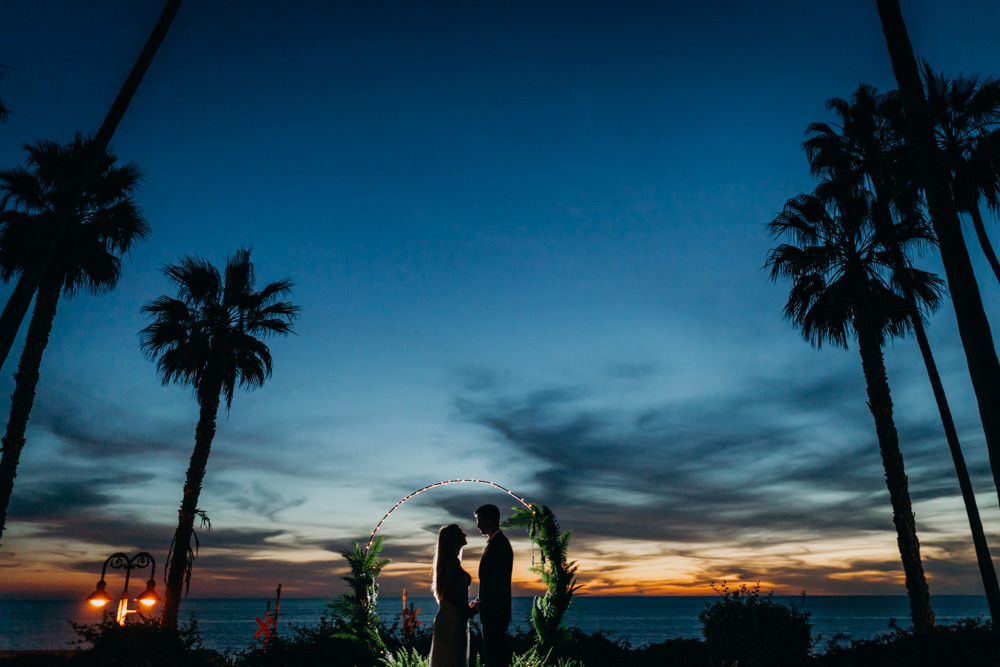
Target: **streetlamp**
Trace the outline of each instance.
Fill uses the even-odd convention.
[[[155,562],[152,556],[147,552],[141,552],[130,558],[125,554],[120,552],[111,555],[105,562],[102,569],[101,578],[97,584],[96,589],[86,600],[92,605],[99,608],[103,607],[112,600],[106,591],[105,573],[109,565],[114,569],[125,569],[125,583],[119,603],[115,621],[124,626],[126,618],[129,613],[139,613],[140,617],[145,618],[140,609],[128,609],[128,587],[131,570],[151,566],[151,575],[144,592],[134,599],[141,605],[150,608],[159,602],[160,598],[155,591]]]

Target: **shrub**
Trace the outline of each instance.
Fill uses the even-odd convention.
[[[526,652],[522,654],[515,654],[512,656],[511,667],[583,667],[583,663],[573,658],[556,658],[551,655],[552,649],[543,654],[538,646],[534,646]]]
[[[975,619],[963,619],[954,625],[938,626],[925,633],[918,633],[892,625],[892,632],[871,639],[853,640],[846,647],[836,642],[828,644],[826,653],[816,657],[812,663],[818,667],[936,667],[958,665],[965,667],[1000,667],[1000,636],[993,629],[992,622]]]
[[[389,654],[382,659],[382,663],[387,667],[428,667],[428,658],[415,649],[403,648],[396,652]]]
[[[241,667],[308,667],[321,664],[325,667],[375,667],[381,664],[379,657],[373,656],[368,646],[362,640],[342,634],[335,620],[325,613],[317,625],[309,627],[292,626],[291,637],[279,636],[271,640],[266,649],[254,648],[236,657],[235,664]]]
[[[82,667],[211,667],[225,664],[224,658],[216,652],[203,648],[197,623],[193,617],[187,628],[173,629],[162,626],[158,620],[151,619],[119,625],[110,614],[106,614],[101,623],[90,625],[72,624],[79,637],[78,645],[90,644],[90,648],[78,651],[73,657],[72,665]]]
[[[707,649],[705,643],[697,639],[683,639],[677,638],[655,643],[633,651],[629,664],[635,667],[687,667],[708,665],[709,661]]]
[[[549,652],[552,660],[559,658],[568,660],[572,663],[598,667],[605,665],[624,665],[631,664],[631,647],[627,640],[616,639],[600,631],[589,635],[576,626],[566,629],[565,642]]]
[[[796,667],[807,663],[812,645],[809,613],[801,611],[798,605],[787,606],[773,601],[773,594],[761,595],[759,584],[749,589],[744,583],[737,589],[730,589],[724,581],[720,589],[713,584],[713,589],[722,596],[699,614],[711,664],[725,667],[738,665],[742,667]]]

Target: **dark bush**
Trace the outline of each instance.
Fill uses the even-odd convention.
[[[266,648],[251,649],[234,657],[234,663],[239,667],[309,667],[313,665],[327,667],[376,667],[379,663],[379,656],[373,656],[367,644],[358,638],[344,636],[335,620],[324,614],[318,624],[312,627],[293,626],[291,637],[279,636],[271,640]]]
[[[917,634],[910,630],[897,630],[873,639],[852,641],[846,647],[837,643],[831,643],[824,654],[815,657],[812,664],[820,667],[1000,667],[1000,638],[989,621],[966,619],[954,625],[936,627],[929,633]]]
[[[5,667],[67,667],[76,652],[65,650],[30,650],[28,651],[0,651],[0,663]]]
[[[628,664],[634,667],[703,667],[709,665],[709,654],[705,643],[696,639],[681,639],[677,638],[649,645],[633,651],[631,659]]]
[[[193,619],[188,627],[176,630],[166,629],[156,620],[147,620],[119,625],[110,615],[106,615],[102,622],[94,625],[73,625],[80,638],[77,642],[82,649],[74,653],[70,662],[75,667],[218,667],[226,664],[226,660],[218,652],[203,649],[197,624]]]
[[[809,614],[801,611],[797,605],[787,606],[774,601],[772,594],[760,595],[759,585],[749,589],[744,583],[739,589],[729,589],[724,582],[721,588],[712,587],[722,596],[699,614],[710,660],[713,666],[725,666],[737,664],[741,667],[799,667],[808,661],[812,644]]]
[[[626,665],[631,664],[631,647],[627,640],[616,640],[602,632],[595,633],[588,635],[578,628],[573,627],[569,629],[568,642],[554,649],[551,654],[551,658],[567,658],[576,660],[588,667],[592,666],[613,665]]]

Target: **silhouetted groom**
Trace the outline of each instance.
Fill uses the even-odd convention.
[[[495,505],[487,504],[477,509],[475,514],[479,531],[489,539],[479,565],[479,597],[472,605],[479,610],[484,645],[483,660],[485,667],[509,667],[510,655],[507,645],[507,632],[511,617],[511,579],[513,555],[509,541],[500,529],[500,511]]]

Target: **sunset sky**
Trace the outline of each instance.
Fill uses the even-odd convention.
[[[850,96],[862,80],[884,91],[896,87],[873,0],[816,3],[519,1],[475,2],[186,1],[113,140],[115,154],[145,171],[138,198],[153,233],[130,254],[118,289],[100,297],[83,294],[59,304],[0,550],[0,597],[84,597],[112,551],[152,551],[162,577],[199,413],[190,387],[164,386],[138,346],[143,304],[172,290],[159,269],[191,253],[221,264],[240,246],[251,246],[259,282],[293,278],[297,335],[270,341],[275,374],[254,394],[239,393],[219,422],[200,505],[209,515],[191,587],[192,597],[268,597],[280,582],[287,597],[332,597],[347,591],[340,551],[365,540],[383,514],[409,492],[443,479],[485,478],[552,509],[572,537],[570,552],[588,594],[705,594],[713,581],[756,582],[781,594],[904,594],[889,503],[857,350],[813,349],[781,315],[789,285],[771,283],[762,265],[773,242],[764,229],[788,198],[814,188],[801,145],[809,122],[831,120],[826,99]],[[0,166],[22,162],[24,142],[96,131],[163,7],[158,0],[7,0],[0,5],[0,96],[12,114],[0,130]],[[955,476],[916,345],[908,338],[886,347],[886,361],[931,594],[979,593],[978,573]],[[465,556],[473,572],[483,545],[471,513],[491,501],[507,512],[517,501],[488,486],[463,484],[429,490],[397,509],[383,527],[390,564],[380,580],[385,594],[426,594],[437,529],[457,520],[470,536]],[[948,74],[1000,75],[1000,4],[992,0],[900,0],[917,54]],[[950,302],[928,326],[994,549],[1000,548],[1000,512]],[[538,592],[525,533],[512,532],[519,593]],[[970,248],[996,335],[1000,293],[976,247]],[[23,332],[0,376],[5,424]],[[939,259],[929,254],[921,265],[939,271]]]

